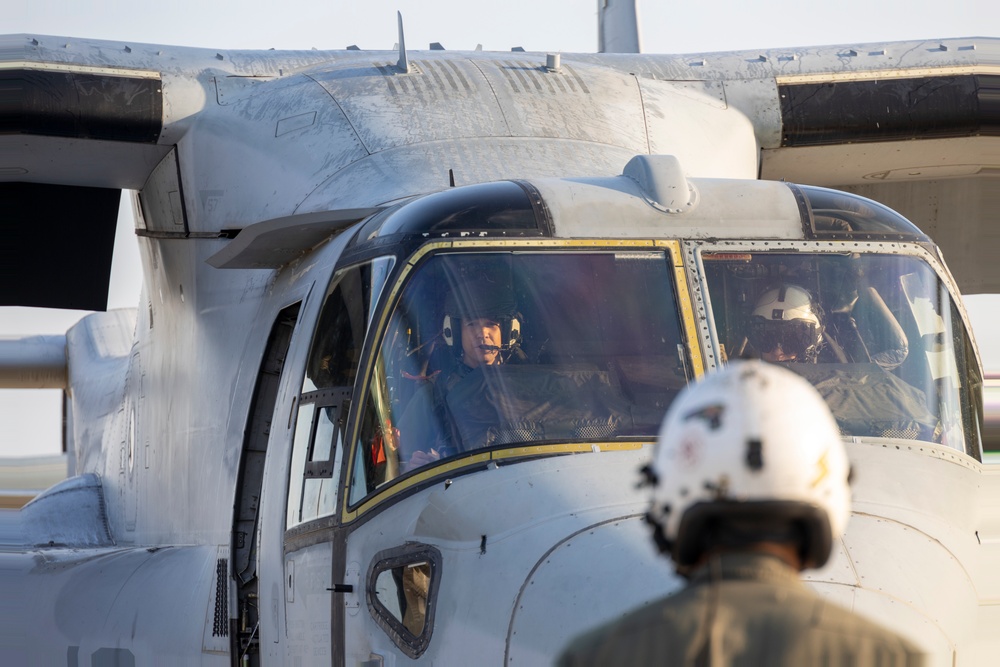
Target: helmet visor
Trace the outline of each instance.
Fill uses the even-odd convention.
[[[751,321],[747,339],[758,352],[763,353],[773,352],[780,347],[783,352],[791,357],[803,359],[817,350],[821,334],[819,327],[816,323],[805,320],[768,320],[755,316]]]

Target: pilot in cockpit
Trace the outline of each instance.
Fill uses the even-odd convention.
[[[521,337],[519,315],[509,280],[483,273],[453,286],[445,300],[441,336],[446,344],[445,367],[436,370],[433,379],[423,384],[407,406],[398,424],[400,436],[400,459],[404,471],[430,463],[440,458],[479,446],[469,433],[453,433],[454,420],[447,396],[452,390],[462,394],[462,408],[477,407],[462,420],[475,432],[475,423],[481,421],[485,432],[496,419],[495,410],[490,403],[470,394],[483,391],[482,383],[462,382],[477,369],[523,359],[519,346]]]
[[[929,440],[939,437],[940,423],[926,408],[926,396],[919,390],[891,374],[908,356],[907,338],[878,294],[871,286],[843,291],[837,303],[831,303],[831,313],[826,313],[809,291],[793,283],[785,282],[767,289],[757,298],[749,319],[744,357],[758,356],[769,363],[796,363],[796,371],[810,379],[826,400],[845,433],[882,437],[922,437]]]
[[[771,362],[798,362],[815,363],[824,344],[823,312],[807,290],[792,284],[781,284],[764,292],[758,299],[750,317],[747,339],[752,348],[763,360]]]
[[[503,363],[512,358],[519,358],[523,356],[519,348],[521,336],[517,305],[509,282],[486,275],[481,275],[471,281],[455,286],[445,301],[445,312],[442,327],[444,341],[455,354],[455,373],[460,377],[477,367]],[[456,345],[456,337],[460,338],[460,346]]]
[[[908,357],[907,337],[876,290],[869,286],[843,291],[837,303],[832,305],[832,313],[827,314],[809,291],[793,283],[783,283],[764,291],[758,298],[750,315],[747,336],[750,351],[744,350],[740,356],[758,356],[768,362],[816,363],[822,361],[837,363],[873,363],[888,372],[896,368]]]

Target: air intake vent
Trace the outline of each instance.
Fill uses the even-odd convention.
[[[216,571],[216,589],[214,615],[212,634],[215,637],[228,637],[228,626],[228,559],[218,559]]]

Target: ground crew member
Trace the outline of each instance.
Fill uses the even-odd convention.
[[[654,490],[648,515],[655,541],[689,583],[682,590],[576,639],[559,659],[558,665],[637,665],[795,667],[816,665],[861,667],[924,665],[924,655],[909,641],[824,599],[799,579],[800,570],[824,566],[850,514],[849,464],[836,426],[822,398],[808,382],[790,371],[761,361],[737,361],[682,391],[667,413],[652,464],[644,470]]]

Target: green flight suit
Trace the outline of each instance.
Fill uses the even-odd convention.
[[[592,665],[668,665],[682,667],[798,667],[820,665],[831,667],[905,667],[925,665],[925,656],[912,643],[875,623],[825,600],[800,580],[798,573],[775,556],[743,553],[718,556],[697,571],[686,588],[575,639],[557,661],[561,667]]]

